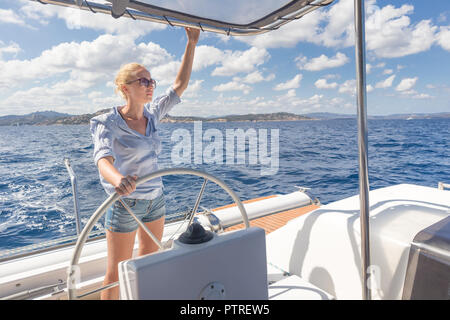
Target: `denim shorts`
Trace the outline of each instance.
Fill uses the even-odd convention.
[[[133,212],[142,222],[146,223],[154,221],[164,216],[166,212],[164,195],[162,194],[153,200],[121,198],[131,208]],[[135,231],[139,226],[135,219],[131,216],[119,200],[117,200],[112,206],[107,209],[105,217],[105,227],[108,231],[125,233]]]

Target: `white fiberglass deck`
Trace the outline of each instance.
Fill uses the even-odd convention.
[[[338,299],[362,299],[361,275],[359,197],[355,196],[325,205],[314,211],[292,220],[285,226],[267,235],[267,248],[268,262],[289,273],[300,277],[325,291]],[[372,294],[374,299],[401,299],[408,259],[410,245],[417,233],[450,215],[450,192],[434,188],[405,184],[370,191],[370,230],[372,285]]]

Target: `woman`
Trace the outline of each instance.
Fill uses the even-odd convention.
[[[115,80],[117,88],[126,101],[126,105],[112,108],[110,112],[91,119],[91,131],[94,142],[94,161],[98,167],[101,182],[108,195],[117,192],[156,237],[161,240],[164,226],[165,204],[161,178],[152,179],[136,187],[136,179],[157,169],[157,156],[162,148],[157,129],[160,121],[180,99],[189,82],[193,63],[195,48],[199,38],[199,29],[185,28],[188,40],[182,62],[173,86],[163,96],[159,97],[150,105],[156,83],[147,69],[140,64],[132,63],[122,66]],[[139,249],[138,254],[143,255],[156,251],[158,247],[126,210],[120,202],[116,203],[106,211],[105,224],[108,251],[107,268],[103,286],[118,281],[118,262],[131,258],[136,234],[138,235]],[[119,299],[119,287],[102,291],[101,299]]]

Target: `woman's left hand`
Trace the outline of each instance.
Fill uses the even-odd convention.
[[[188,38],[188,42],[195,44],[197,44],[198,40],[199,40],[200,30],[195,28],[185,27],[185,30]]]

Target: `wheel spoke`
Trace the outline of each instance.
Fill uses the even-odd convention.
[[[188,228],[190,226],[193,220],[194,216],[196,213],[201,200],[202,196],[204,192],[205,187],[208,180],[206,179],[204,179],[204,181],[202,185],[201,189],[197,197],[197,199],[193,209],[191,213],[191,216],[188,224]]]
[[[153,234],[141,220],[136,216],[132,210],[120,196],[119,199],[119,200],[128,212],[136,221],[144,230],[158,246],[160,250],[162,248],[162,244]]]

